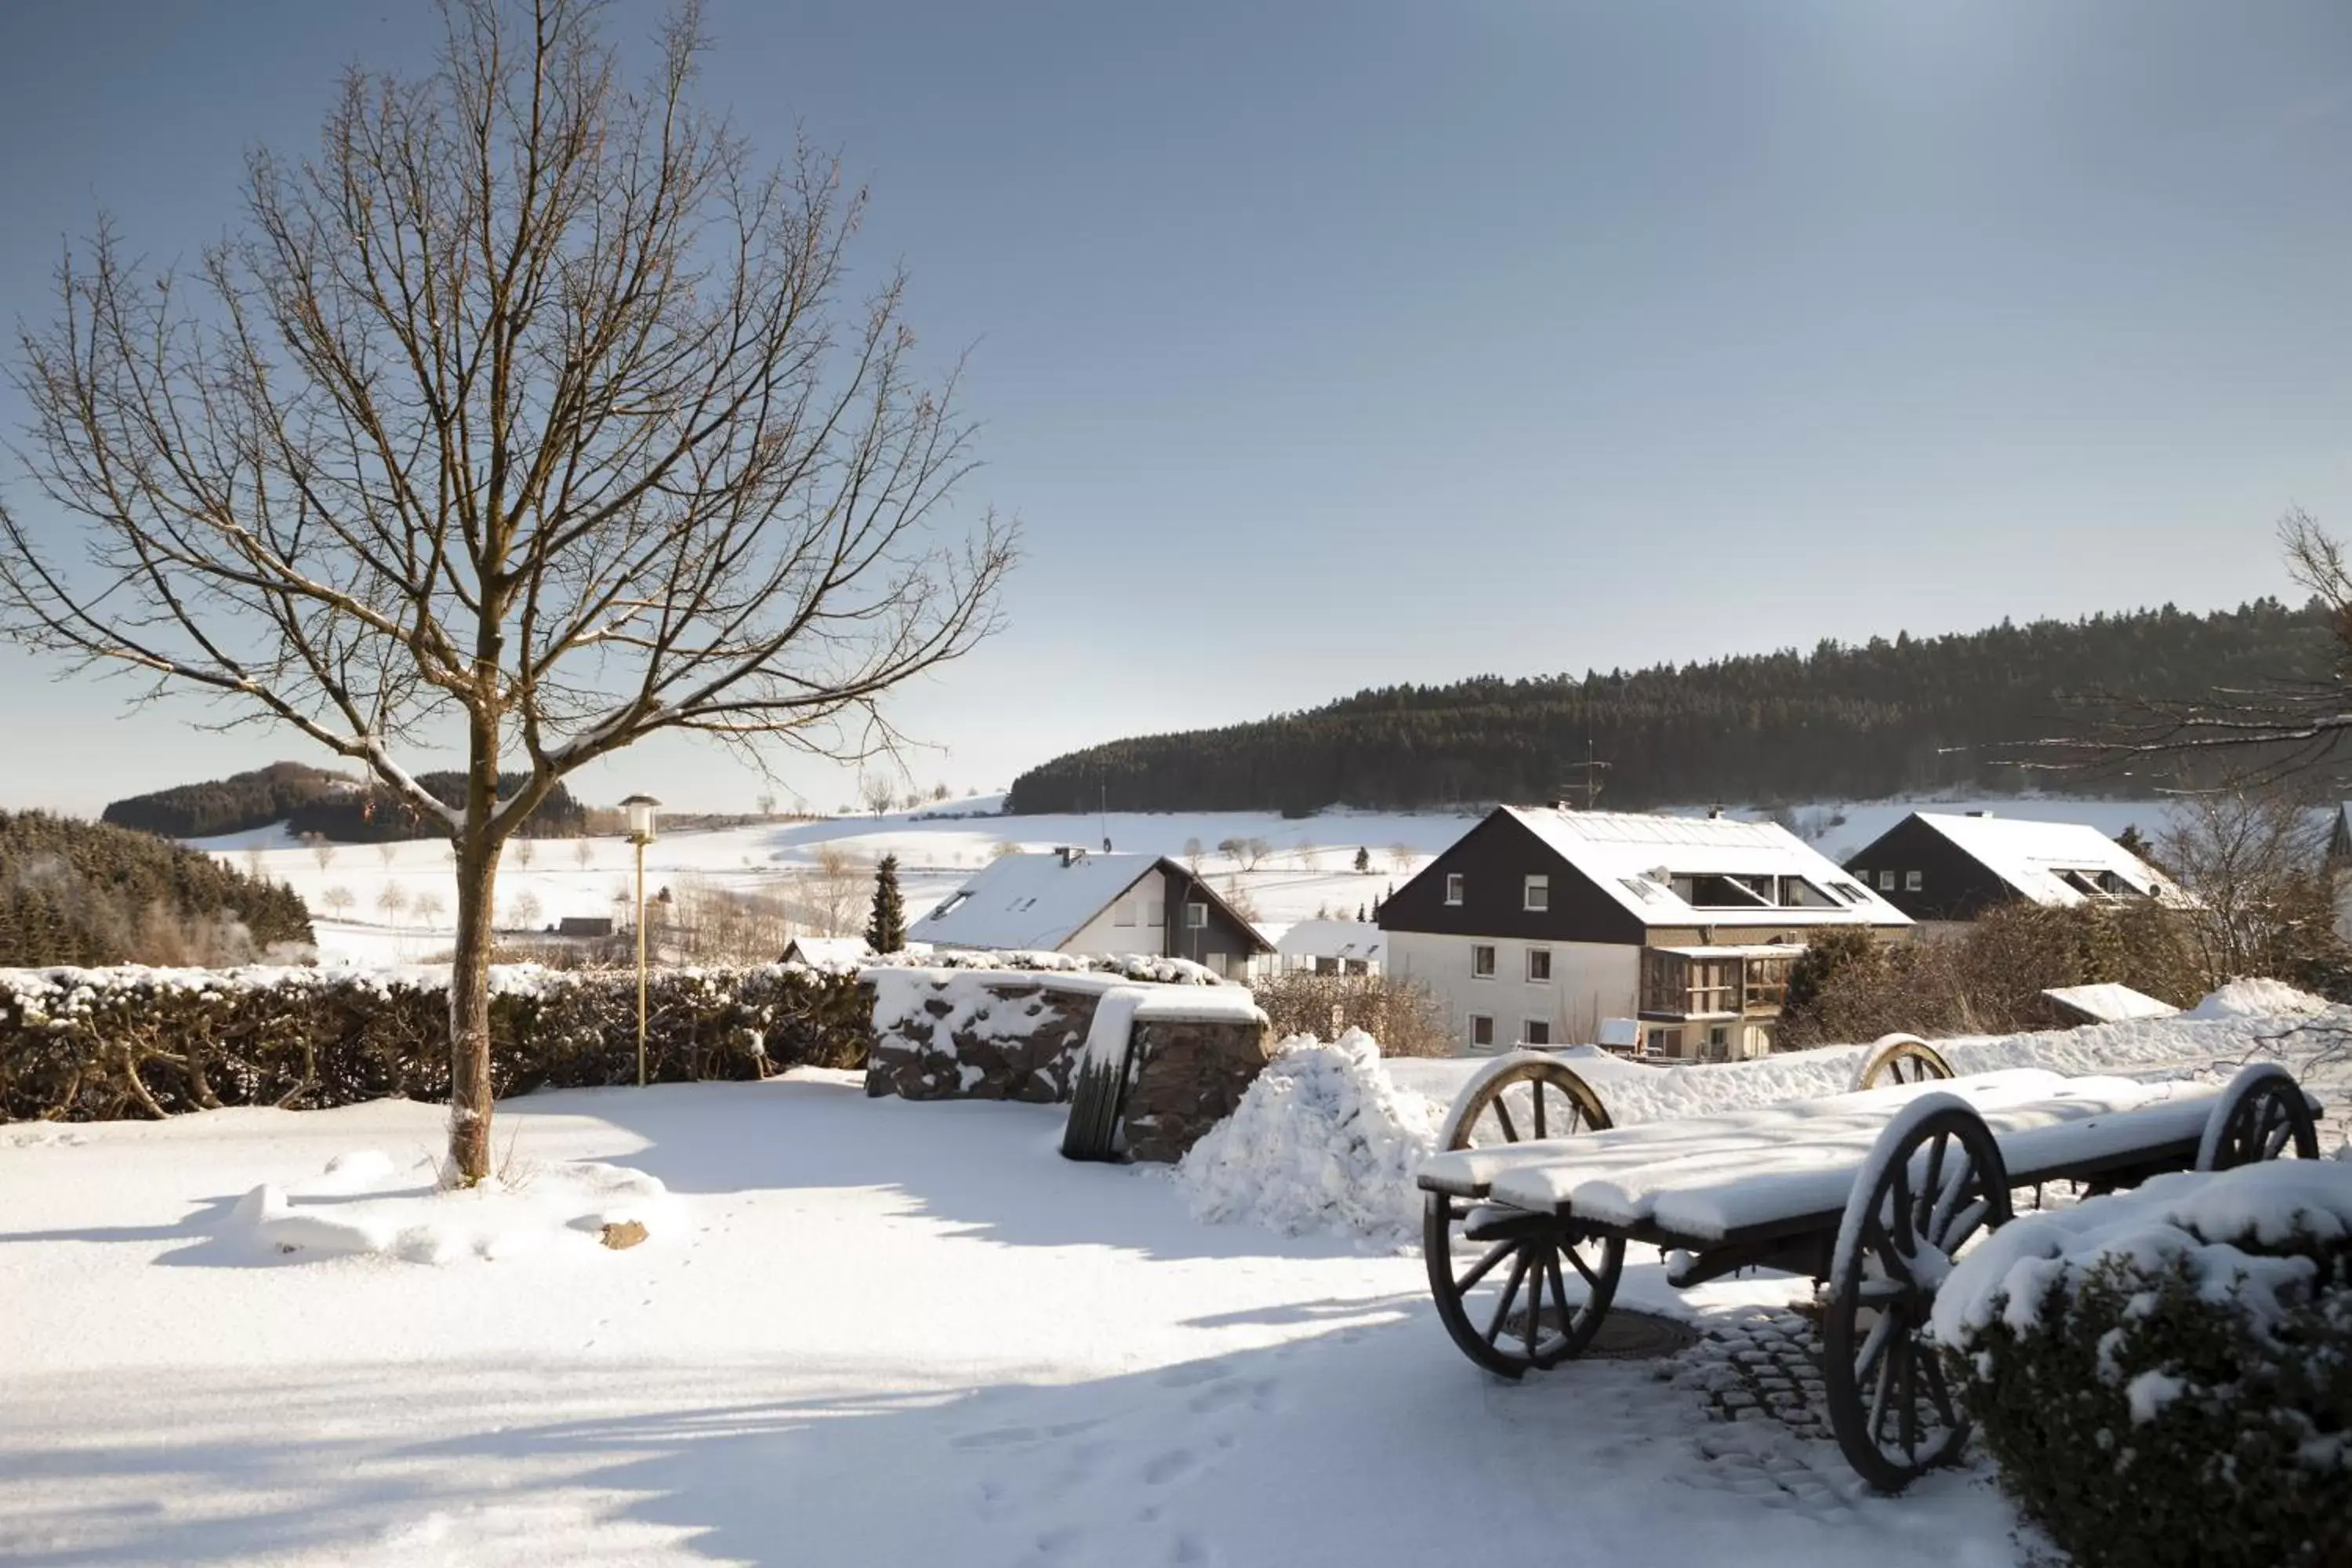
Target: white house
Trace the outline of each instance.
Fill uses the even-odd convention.
[[[1826,929],[1859,929],[1892,938],[1907,933],[1910,919],[1790,833],[1769,823],[1577,811],[1559,806],[1497,808],[1381,906],[1388,973],[1425,984],[1452,1016],[1468,1051],[1599,1040],[1604,1021],[1635,1019],[1641,1045],[1653,1053],[1717,1059],[1759,1055],[1770,1048],[1790,971],[1811,934]]]
[[[1380,926],[1363,921],[1304,920],[1281,931],[1275,942],[1277,966],[1284,971],[1307,971],[1333,974],[1381,973],[1386,939]]]
[[[946,948],[1173,956],[1201,963],[1228,978],[1244,979],[1271,958],[1272,945],[1203,881],[1173,859],[1144,854],[1097,852],[1069,847],[1049,852],[1003,855],[908,929],[909,940]]]

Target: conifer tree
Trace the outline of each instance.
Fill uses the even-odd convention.
[[[895,855],[885,855],[877,865],[872,914],[866,931],[866,943],[877,954],[900,952],[906,944],[904,910],[898,879],[898,861]]]
[[[1369,874],[1371,868],[1371,859],[1368,847],[1360,847],[1354,860],[1354,868],[1359,875]]]

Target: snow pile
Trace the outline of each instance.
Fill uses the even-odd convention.
[[[2352,1236],[2352,1169],[2338,1162],[2279,1159],[2218,1173],[2178,1173],[2151,1179],[2136,1189],[2020,1218],[1996,1230],[1959,1261],[1937,1293],[1932,1318],[1937,1337],[1964,1350],[1996,1320],[2020,1334],[2036,1328],[2054,1292],[2070,1298],[2103,1264],[2116,1260],[2142,1278],[2158,1277],[2183,1262],[2206,1300],[2233,1299],[2258,1328],[2273,1323],[2315,1275],[2308,1258],[2266,1256],[2243,1250],[2243,1244],[2275,1248],[2298,1237],[2329,1243]]]
[[[1216,1125],[1184,1156],[1174,1174],[1196,1218],[1209,1223],[1246,1221],[1288,1236],[1331,1230],[1394,1244],[1411,1243],[1419,1235],[1421,1199],[1412,1179],[1420,1162],[1432,1147],[1446,1107],[1425,1096],[1398,1088],[1383,1070],[1378,1045],[1361,1030],[1349,1030],[1333,1044],[1306,1035],[1285,1040],[1229,1118]]]
[[[607,1226],[634,1222],[644,1226],[647,1242],[660,1239],[680,1228],[680,1207],[658,1179],[643,1172],[599,1162],[583,1161],[510,1173],[471,1188],[441,1186],[434,1162],[423,1159],[403,1170],[380,1151],[362,1149],[330,1161],[322,1175],[290,1191],[271,1184],[255,1187],[231,1209],[225,1235],[261,1255],[377,1256],[434,1265],[514,1258],[564,1246],[581,1249],[600,1244]]]
[[[2276,1017],[2315,1015],[2329,1010],[2325,1000],[2300,991],[2284,982],[2266,978],[2236,979],[2204,998],[2184,1016],[2198,1020],[2218,1020],[2253,1017]]]

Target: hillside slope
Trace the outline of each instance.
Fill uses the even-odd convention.
[[[428,824],[407,802],[378,784],[296,763],[283,763],[224,779],[186,784],[110,803],[100,816],[106,823],[179,839],[215,838],[283,823],[296,838],[314,835],[337,843],[369,843],[445,837],[437,824]],[[533,837],[556,837],[578,832],[585,826],[586,809],[560,784],[527,822],[522,831]],[[465,775],[454,770],[419,773],[416,782],[436,798],[454,806],[464,801]],[[501,793],[511,793],[523,782],[520,774],[501,775]]]
[[[2099,790],[2100,781],[2026,772],[2000,759],[2008,747],[2083,725],[2088,692],[2160,697],[2327,670],[2336,647],[2321,614],[2263,599],[2231,611],[2193,616],[2173,608],[1852,646],[1825,641],[1807,655],[1792,650],[1676,667],[1373,689],[1307,711],[1216,730],[1131,738],[1064,755],[1018,777],[1007,805],[1018,814],[1092,810],[1101,799],[1124,811],[1277,810],[1298,816],[1330,805],[1402,810],[1462,802],[1543,799],[1580,791],[1587,752],[1604,763],[1602,800],[1619,809],[1714,800],[1760,804],[1819,798],[1868,798],[1926,791]]]
[[[314,935],[302,900],[288,887],[248,876],[210,857],[142,832],[39,813],[0,814],[0,967],[129,963],[222,964],[244,962],[277,949],[311,946]]]

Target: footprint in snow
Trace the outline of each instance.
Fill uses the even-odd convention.
[[[1142,1479],[1148,1485],[1160,1486],[1179,1479],[1195,1468],[1198,1462],[1192,1451],[1179,1448],[1160,1454],[1147,1462],[1141,1472]]]

